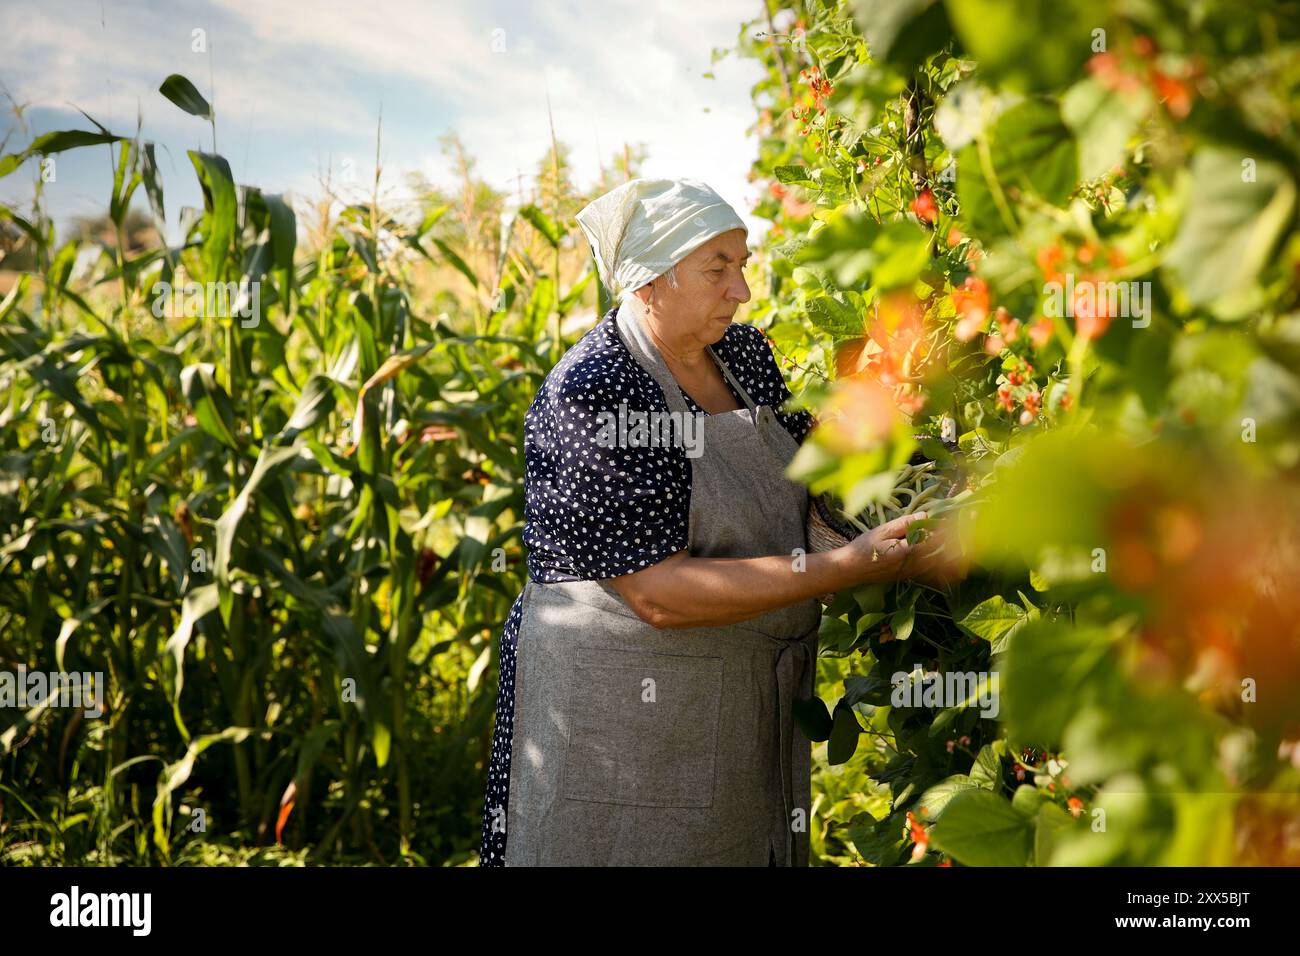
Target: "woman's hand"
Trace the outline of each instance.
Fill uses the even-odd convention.
[[[944,521],[926,530],[924,537],[911,547],[902,564],[901,576],[935,588],[944,588],[965,577],[969,570],[971,561],[962,548],[955,525],[950,521]]]
[[[968,566],[947,526],[933,528],[919,541],[910,544],[907,539],[908,530],[912,524],[926,517],[926,512],[922,511],[911,515],[905,515],[870,530],[841,547],[864,583],[891,582],[913,578],[931,586],[942,587],[964,576]]]
[[[926,517],[926,512],[908,514],[873,528],[853,539],[839,549],[862,583],[899,580],[907,557],[915,546],[906,540],[907,530],[911,524]]]

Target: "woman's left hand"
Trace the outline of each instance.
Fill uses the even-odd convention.
[[[971,562],[962,547],[955,526],[949,521],[944,521],[926,530],[920,540],[912,544],[902,559],[899,574],[900,578],[914,580],[932,587],[945,588],[969,574]]]

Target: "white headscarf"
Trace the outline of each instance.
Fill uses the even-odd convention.
[[[714,236],[739,227],[748,234],[748,228],[734,209],[704,182],[694,179],[636,179],[626,182],[588,204],[576,217],[593,250],[601,281],[615,299],[627,298],[632,291],[668,271],[671,267]]]

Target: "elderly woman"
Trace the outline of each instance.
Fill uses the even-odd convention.
[[[548,375],[527,412],[525,431],[525,541],[530,579],[508,616],[501,643],[501,676],[480,854],[481,865],[807,865],[810,804],[810,742],[796,728],[790,705],[813,694],[820,595],[865,582],[898,579],[931,567],[925,546],[907,544],[906,527],[922,513],[882,526],[838,549],[804,556],[807,489],[783,473],[813,423],[808,414],[779,411],[789,394],[762,331],[731,320],[750,295],[745,277],[747,228],[735,211],[708,186],[696,180],[635,179],[598,198],[578,214],[607,288],[622,301],[574,345]],[[623,424],[648,415],[675,426],[659,435]]]

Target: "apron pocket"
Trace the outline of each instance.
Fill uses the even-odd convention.
[[[633,652],[601,647],[578,647],[570,702],[571,730],[564,761],[562,791],[564,798],[605,803],[656,807],[707,808],[712,806],[723,681],[723,658]]]

